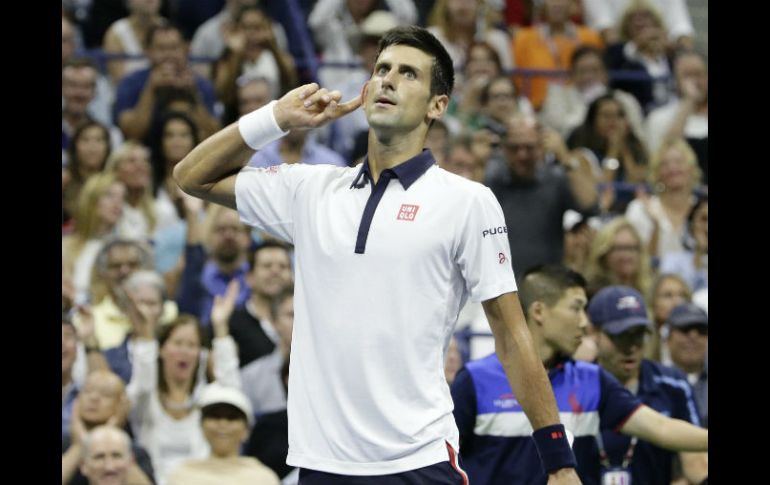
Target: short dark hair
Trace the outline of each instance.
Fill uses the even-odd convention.
[[[247,256],[247,260],[252,271],[256,263],[257,258],[257,254],[261,251],[265,249],[273,248],[284,249],[291,260],[291,247],[287,244],[279,240],[275,240],[267,239],[249,250]]]
[[[387,31],[382,37],[379,43],[377,58],[387,48],[393,45],[404,45],[416,48],[433,57],[431,73],[431,96],[438,94],[450,96],[454,85],[454,69],[452,60],[445,48],[438,39],[425,29],[417,26],[400,26]]]
[[[154,40],[154,39],[158,32],[174,31],[178,33],[182,42],[185,42],[184,34],[183,36],[181,29],[172,23],[164,19],[160,22],[151,26],[146,33],[144,41],[145,41],[144,47],[149,48]]]
[[[577,62],[583,57],[590,55],[596,55],[600,60],[602,65],[606,70],[606,64],[603,51],[595,46],[583,44],[576,48],[572,55],[570,59],[570,69],[574,70]]]
[[[579,273],[563,265],[537,265],[526,271],[519,287],[519,297],[526,317],[529,307],[536,301],[541,301],[550,306],[555,305],[563,296],[567,289],[577,287],[585,289],[587,285],[586,279]]]

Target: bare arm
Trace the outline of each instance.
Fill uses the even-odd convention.
[[[174,169],[174,178],[184,192],[194,196],[235,209],[235,177],[254,151],[243,139],[239,131],[238,122],[235,122],[204,141],[193,149]],[[312,84],[301,86],[289,92],[273,105],[273,112],[279,128],[284,131],[299,128],[313,128],[348,114],[360,106],[361,100],[360,95],[346,103],[338,104],[342,93],[319,88],[318,84]]]
[[[646,406],[642,406],[632,414],[620,431],[624,434],[637,437],[663,448],[674,451],[708,451],[708,430],[682,420],[669,418]]]
[[[82,448],[80,443],[72,443],[68,449],[62,454],[62,485],[66,485],[70,483],[73,477],[74,477],[79,465],[82,452]]]
[[[546,128],[543,136],[546,149],[554,154],[558,162],[565,168],[566,166],[568,182],[576,202],[579,207],[584,210],[588,210],[596,203],[598,196],[594,179],[589,165],[571,155],[565,144],[563,139],[559,133],[555,130],[550,128]],[[571,166],[573,160],[577,161],[577,167]]]
[[[532,426],[536,430],[543,427],[560,423],[558,410],[550,382],[536,350],[516,293],[506,293],[495,298],[483,302],[483,306],[492,331],[494,335],[496,352],[504,368],[514,394],[517,398]],[[566,468],[551,474],[551,478],[574,478],[574,483],[579,483],[574,469]],[[569,480],[559,483],[573,483]]]
[[[123,46],[113,28],[112,27],[106,32],[103,43],[103,48],[106,53],[119,54],[123,54],[124,52]],[[120,59],[113,59],[108,62],[108,72],[111,79],[116,84],[120,81],[124,73],[124,60]]]
[[[690,452],[680,452],[679,456],[682,467],[683,474],[689,483],[695,483],[699,484],[707,478],[708,474],[708,452],[702,452],[698,453]]]

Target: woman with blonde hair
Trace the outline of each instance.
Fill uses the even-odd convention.
[[[650,258],[639,234],[632,224],[625,217],[618,217],[613,219],[601,228],[596,234],[593,240],[588,263],[586,276],[589,283],[588,288],[589,297],[601,288],[611,285],[621,285],[633,287],[643,294],[648,294],[651,282],[651,275]]]
[[[646,358],[669,365],[662,361],[665,356],[670,360],[665,343],[667,331],[663,328],[673,308],[681,304],[691,301],[692,296],[691,289],[683,278],[677,274],[671,273],[662,273],[654,279],[648,299],[650,312],[654,325],[652,337],[647,340],[644,351]]]
[[[124,143],[112,153],[107,162],[106,170],[112,173],[126,185],[126,201],[123,213],[117,230],[122,236],[135,239],[150,240],[157,229],[166,225],[169,221],[159,220],[156,202],[152,194],[151,166],[149,159],[149,150],[143,145],[135,141],[129,140]]]
[[[662,258],[665,254],[683,251],[682,239],[685,229],[687,216],[696,201],[695,190],[700,185],[701,173],[694,151],[683,138],[667,140],[652,157],[648,178],[654,192],[652,196],[640,191],[635,199],[627,207],[626,216],[638,231],[649,253],[655,258]]]
[[[99,173],[88,179],[80,193],[74,219],[74,228],[71,234],[62,238],[62,264],[67,272],[71,272],[75,290],[76,303],[87,302],[92,267],[97,254],[107,236],[116,233],[118,223],[122,216],[126,190],[125,185],[112,173]]]

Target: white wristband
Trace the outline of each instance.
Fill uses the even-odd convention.
[[[278,102],[274,100],[266,105],[256,110],[241,117],[238,122],[238,126],[241,136],[247,145],[255,150],[259,150],[267,144],[284,136],[289,131],[282,131],[275,118],[274,111],[274,105]]]

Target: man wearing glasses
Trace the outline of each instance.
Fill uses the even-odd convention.
[[[508,235],[515,274],[523,274],[529,268],[538,264],[561,263],[563,255],[563,234],[562,221],[564,212],[570,209],[589,215],[596,214],[597,190],[589,167],[584,165],[569,152],[560,135],[554,130],[542,126],[533,115],[518,114],[511,117],[501,148],[501,158],[491,160],[487,175],[487,182],[501,204],[509,230]],[[556,163],[547,163],[546,154],[553,155]]]

